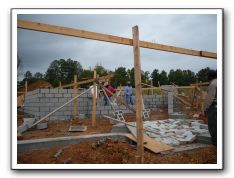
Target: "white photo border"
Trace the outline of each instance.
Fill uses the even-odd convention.
[[[12,113],[11,124],[11,146],[12,151],[11,158],[11,168],[14,169],[84,169],[129,169],[184,169],[182,170],[189,169],[223,169],[223,124],[223,56],[223,9],[219,8],[212,8],[196,9],[192,8],[180,9],[154,9],[150,8],[138,9],[120,9],[110,8],[104,9],[100,8],[76,9],[25,9],[11,9],[11,55],[12,59],[11,64],[11,72],[12,77],[11,84],[12,89],[11,98],[11,109]],[[217,83],[218,88],[217,91],[217,101],[218,99],[217,108],[217,126],[218,124],[217,133],[217,164],[17,164],[17,122],[15,122],[17,117],[17,49],[17,14],[216,14],[217,16]]]

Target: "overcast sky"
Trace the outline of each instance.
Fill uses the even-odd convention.
[[[89,15],[30,15],[18,15],[18,19],[27,20],[74,28],[124,37],[132,38],[132,27],[138,24],[139,28],[140,40],[153,42],[185,48],[215,52],[217,51],[217,19],[216,15],[204,14],[205,15],[194,14],[168,15],[164,14],[146,15],[134,15],[130,14],[122,15],[97,14]],[[128,68],[133,68],[133,48],[128,46],[91,40],[74,37],[65,36],[33,31],[18,29],[18,54],[23,61],[23,72],[29,70],[33,72],[45,72],[51,62],[56,59],[65,59],[70,58],[79,61],[84,69],[91,67],[93,68],[97,63],[112,71],[121,66]],[[153,69],[166,70],[167,72],[171,69],[189,69],[196,72],[203,68],[208,67],[215,69],[217,68],[216,60],[211,59],[178,54],[141,48],[141,58],[142,70],[152,72]]]

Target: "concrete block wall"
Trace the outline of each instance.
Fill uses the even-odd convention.
[[[26,94],[25,101],[24,110],[28,113],[33,115],[37,118],[43,117],[68,101],[73,98],[73,89],[37,89]],[[78,115],[80,114],[84,114],[88,116],[92,115],[92,97],[91,93],[86,93],[77,99],[77,111]],[[143,97],[146,110],[147,109],[153,109],[157,108],[163,104],[166,106],[168,102],[166,94],[163,99],[160,95],[145,95]],[[61,120],[70,119],[72,116],[74,106],[74,102],[72,102],[67,105],[49,117],[50,120]],[[110,105],[105,107],[103,104],[103,97],[99,97],[97,101],[97,109],[96,113],[99,117],[99,115],[112,115],[113,112]],[[132,113],[123,105],[114,106],[116,110],[121,110],[125,113]],[[84,91],[77,90],[77,94],[78,94]],[[132,107],[135,108],[135,106]]]

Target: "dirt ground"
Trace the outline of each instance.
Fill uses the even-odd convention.
[[[19,164],[134,164],[135,162],[136,146],[122,141],[113,141],[108,139],[104,142],[97,141],[82,142],[78,144],[69,145],[61,147],[54,147],[47,149],[36,150],[24,153],[18,153],[17,160]],[[70,121],[48,121],[48,129],[40,130],[31,129],[22,134],[22,137],[18,137],[18,140],[23,140],[58,137],[80,135],[86,135],[102,133],[109,133],[112,127],[111,123],[108,119],[102,118],[97,118],[97,127],[93,128],[92,125],[91,119],[77,119],[72,125],[82,125],[87,126],[87,131],[83,132],[67,132],[71,123]],[[168,154],[157,154],[145,149],[144,160],[145,158],[145,164],[216,164],[217,155],[216,148],[211,145],[205,148],[194,149],[194,150]],[[168,118],[168,114],[165,112],[154,112],[150,115],[151,120],[159,120]],[[135,116],[132,114],[127,114],[125,118],[127,122],[135,121]],[[18,114],[18,126],[23,122],[23,114]],[[59,150],[63,152],[56,159],[55,155]]]
[[[91,119],[78,119],[74,121],[73,121],[72,125],[76,125],[77,126],[82,125],[87,126],[87,130],[84,132],[68,132],[69,126],[70,128],[71,123],[69,120],[61,121],[49,121],[48,123],[48,127],[47,129],[41,130],[31,129],[23,133],[21,137],[18,137],[18,140],[27,140],[32,139],[47,138],[58,137],[69,136],[88,135],[92,134],[109,133],[111,130],[112,126],[111,122],[107,119],[103,118],[97,118],[97,127],[92,127],[92,123]],[[151,120],[167,119],[168,117],[167,113],[163,112],[155,112],[151,114]],[[127,114],[125,118],[127,122],[131,122],[135,121],[135,115],[131,114]],[[22,116],[18,118],[18,125],[22,124],[23,121]]]
[[[49,149],[30,151],[32,152],[22,153],[18,154],[18,164],[134,164],[135,162],[136,146],[122,141],[112,141],[111,139],[107,139],[105,142],[96,141],[82,142],[78,144],[60,147],[54,147]],[[190,151],[186,151],[172,154],[165,155],[161,154],[156,154],[150,151],[145,150],[144,155],[144,164],[216,164],[217,160],[216,161],[217,154],[215,146],[207,146],[209,147],[196,149]],[[61,152],[61,154],[57,153]]]

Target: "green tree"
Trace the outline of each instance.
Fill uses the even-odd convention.
[[[17,80],[19,80],[19,76],[20,78],[23,74],[23,64],[22,60],[19,56],[18,54],[17,56]]]
[[[26,71],[24,75],[24,78],[27,80],[31,79],[32,77],[33,79],[33,76],[31,72],[30,71]]]
[[[200,81],[203,82],[208,82],[207,74],[210,69],[208,66],[207,68],[201,69],[201,70],[197,72],[196,76],[199,83]]]
[[[143,72],[145,71],[141,71],[141,77],[142,83],[148,83],[149,79],[149,76],[150,72],[148,71]]]
[[[168,75],[170,85],[172,83],[173,83],[177,85],[183,85],[183,71],[181,69],[177,69],[175,72],[172,68],[172,71],[171,69]]]
[[[135,87],[134,73],[134,68],[130,69],[129,70],[128,68],[127,73],[131,86]]]
[[[183,70],[183,85],[189,85],[196,82],[196,78],[195,73],[190,70]]]
[[[58,85],[60,81],[64,84],[67,84],[72,83],[73,79],[74,79],[74,75],[78,75],[78,79],[79,78],[82,71],[83,70],[81,65],[78,61],[74,61],[70,59],[64,60],[65,59],[62,59],[58,60],[54,60],[50,65],[46,72],[45,77],[45,79],[49,82],[54,86],[58,86]]]
[[[104,76],[108,74],[107,68],[106,70],[103,66],[102,66],[98,64],[95,66],[96,71],[99,76]]]
[[[158,86],[158,81],[160,80],[160,76],[159,71],[158,69],[154,69],[152,73],[151,74],[152,81],[154,86]]]
[[[44,75],[42,73],[38,72],[36,72],[33,77],[36,79],[43,79],[44,77]]]
[[[169,84],[168,75],[167,77],[167,72],[163,70],[162,70],[160,74],[159,75],[159,79],[160,85],[165,85]]]
[[[124,86],[126,85],[129,80],[129,76],[127,72],[125,67],[118,67],[115,71],[114,76],[111,81],[111,84],[116,87],[121,85]]]

